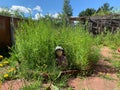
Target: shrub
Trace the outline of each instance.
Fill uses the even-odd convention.
[[[95,43],[97,46],[101,45],[111,47],[109,48],[117,49],[118,48],[120,44],[120,39],[119,41],[120,35],[120,30],[118,30],[118,31],[114,33],[114,34],[110,32],[106,32],[106,34],[102,34],[95,37],[94,39]]]
[[[42,72],[47,72],[53,74],[54,74],[60,71],[58,69],[56,66],[56,61],[54,53],[55,51],[55,47],[58,45],[62,46],[65,50],[65,51],[68,61],[69,64],[68,69],[78,69],[83,70],[88,69],[92,61],[92,64],[97,62],[99,55],[98,51],[95,47],[94,49],[93,39],[84,29],[78,26],[74,27],[61,27],[56,30],[50,22],[38,21],[34,21],[30,20],[30,21],[26,23],[27,22],[20,23],[19,27],[16,31],[16,43],[14,47],[11,59],[20,62],[20,68],[25,71],[29,69],[35,70],[36,69]]]

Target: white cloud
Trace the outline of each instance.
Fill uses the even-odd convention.
[[[29,8],[22,6],[12,5],[12,7],[10,9],[14,11],[19,10],[20,12],[29,13],[32,11],[31,8]]]
[[[4,9],[0,7],[0,12],[4,10]]]
[[[75,25],[79,23],[79,21],[74,21],[74,23]]]
[[[8,11],[12,14],[16,13],[14,11],[18,10],[18,12],[24,12],[22,13],[27,14],[31,13],[33,15],[34,14],[34,10],[39,11],[37,12],[42,12],[42,11],[41,7],[37,5],[36,7],[32,8],[32,9],[24,6],[12,5],[11,8],[8,9],[0,7],[0,11]],[[36,13],[33,17],[34,20],[38,20],[40,18],[45,16],[41,13]],[[56,18],[60,18],[59,15],[59,13],[55,13],[53,14],[51,13],[47,14],[51,17]]]
[[[38,20],[39,18],[44,17],[41,13],[36,13],[34,17],[33,18],[34,20]]]
[[[41,7],[37,5],[37,6],[32,9],[40,12],[42,12],[42,8]]]
[[[54,13],[56,14],[52,14],[52,17],[55,18],[59,18],[59,13]]]

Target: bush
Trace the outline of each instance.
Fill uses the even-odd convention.
[[[94,42],[91,36],[79,26],[75,27],[61,27],[56,30],[50,22],[38,21],[34,21],[30,20],[28,23],[24,22],[20,24],[18,30],[16,30],[16,43],[13,50],[12,57],[13,55],[12,60],[15,60],[20,62],[20,68],[25,71],[30,69],[35,70],[37,69],[38,70],[42,72],[45,72],[53,74],[60,71],[58,69],[56,66],[55,52],[55,47],[58,45],[62,46],[65,50],[65,51],[68,61],[69,64],[68,69],[76,69],[83,70],[88,69],[91,63],[94,64],[97,62],[99,54],[98,51],[93,45]]]
[[[120,30],[119,30],[113,34],[112,32],[106,32],[106,34],[102,34],[95,37],[94,39],[96,46],[103,45],[103,46],[107,46],[111,48],[116,49],[118,48],[120,44],[120,39],[119,41],[120,35]]]

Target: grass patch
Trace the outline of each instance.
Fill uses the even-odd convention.
[[[67,27],[62,26],[57,28],[52,24],[48,21],[47,22],[40,20],[42,21],[34,21],[30,20],[27,22],[23,22],[19,24],[19,26],[16,31],[15,36],[16,40],[16,44],[10,49],[12,50],[10,59],[9,60],[11,66],[16,66],[17,62],[18,64],[17,75],[21,78],[25,78],[28,80],[38,80],[40,81],[44,79],[40,75],[41,73],[45,73],[49,74],[48,81],[59,87],[63,88],[67,85],[66,84],[67,77],[64,77],[60,80],[57,79],[59,75],[60,71],[57,67],[56,63],[55,52],[55,47],[59,45],[63,47],[68,61],[68,65],[67,69],[77,69],[82,71],[80,76],[84,75],[82,76],[88,75],[88,73],[92,73],[92,71],[87,71],[87,70],[91,69],[94,64],[96,64],[99,59],[100,56],[98,47],[99,48],[103,46],[108,46],[115,49],[120,45],[119,37],[120,39],[120,33],[118,32],[115,34],[107,33],[109,34],[105,35],[102,34],[94,37],[91,35],[80,26],[70,27],[71,26]],[[25,86],[20,90],[31,90],[36,89],[36,90],[40,88],[40,84],[36,83],[29,86]],[[120,64],[116,62],[117,63],[114,63],[116,68],[120,68]],[[101,76],[104,78],[110,79],[112,77],[105,76]],[[108,61],[108,58],[105,60]]]
[[[106,34],[102,34],[95,36],[94,40],[95,38],[95,44],[98,46],[107,46],[111,48],[116,50],[116,48],[117,50],[120,44],[120,39],[119,41],[120,35],[120,30],[119,30],[115,33],[114,34],[110,32],[106,32]]]
[[[22,90],[40,90],[41,86],[41,82],[39,81],[37,81],[29,85],[26,85],[19,89]]]
[[[105,74],[100,74],[99,76],[104,79],[109,80],[114,80],[114,78],[111,78],[113,77],[109,75],[109,73]]]
[[[92,48],[93,46],[93,40],[90,34],[83,30],[83,28],[79,27],[80,26],[74,28],[70,27],[62,27],[57,29],[57,30],[53,27],[51,23],[42,21],[30,21],[27,23],[25,22],[19,25],[19,27],[16,33],[16,44],[14,47],[12,55],[13,57],[11,58],[12,60],[20,62],[20,66],[19,66],[22,72],[26,71],[27,69],[38,70],[42,72],[46,72],[52,75],[55,75],[56,72],[60,72],[59,71],[56,65],[56,61],[54,53],[55,53],[55,47],[58,45],[62,46],[65,50],[65,51],[68,61],[69,64],[68,69],[76,69],[83,70],[91,68],[89,67],[91,63],[94,64],[98,61],[99,55],[98,51],[96,48]]]

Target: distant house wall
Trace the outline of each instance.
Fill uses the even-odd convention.
[[[1,17],[0,15],[0,46],[4,46],[7,45],[11,46],[11,33],[10,28],[11,30],[10,25],[10,18],[8,17]]]
[[[13,43],[14,38],[13,40],[14,36],[13,37],[14,34],[14,27],[12,27],[12,21],[12,17],[4,16],[0,16],[0,47],[11,46]],[[17,26],[17,22],[20,20],[17,18],[13,18],[13,23],[14,25],[13,26]],[[13,31],[12,32],[12,30],[13,30]]]

